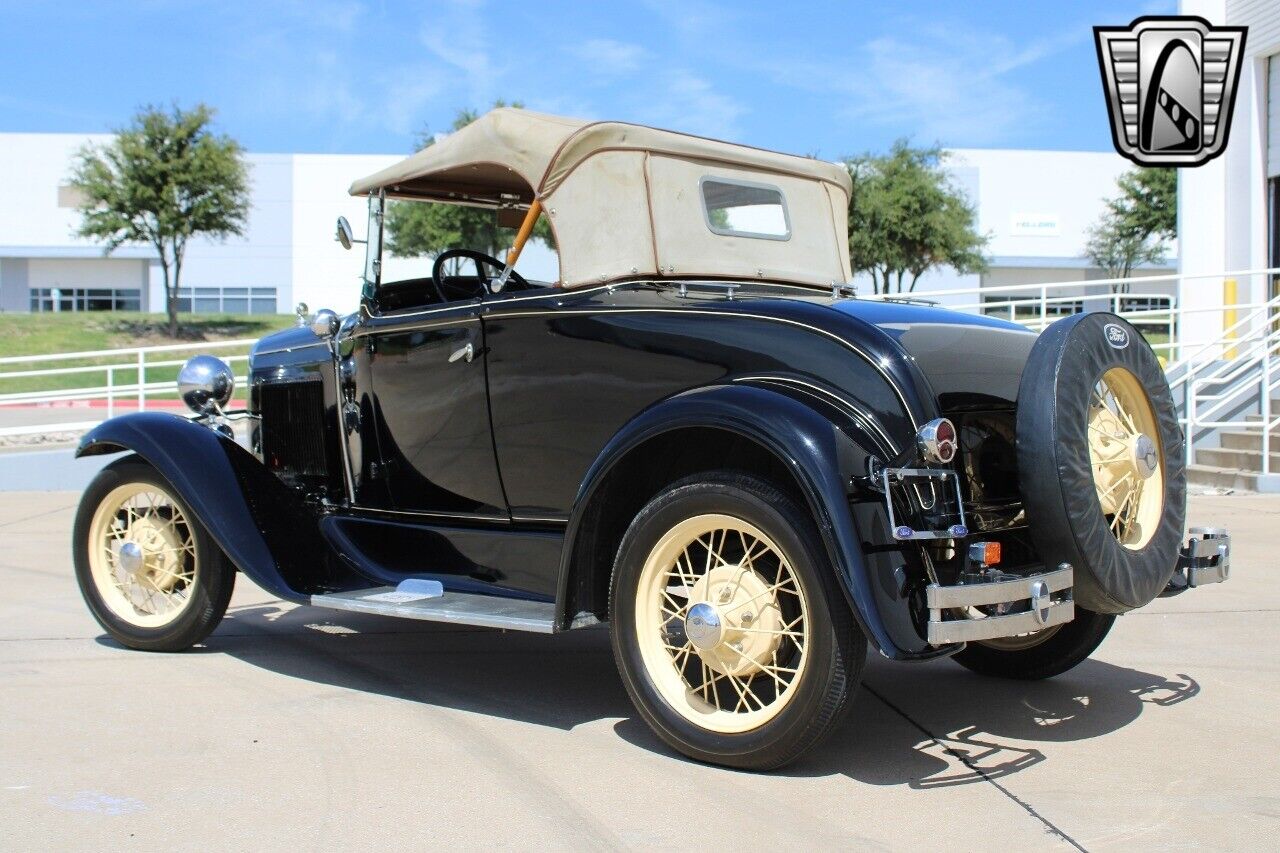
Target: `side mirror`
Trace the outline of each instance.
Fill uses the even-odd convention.
[[[355,241],[351,227],[347,219],[343,216],[339,216],[337,220],[336,231],[336,238],[345,250],[350,250]]]
[[[324,339],[330,338],[337,333],[340,323],[338,315],[330,309],[319,309],[310,321],[310,328],[317,337]]]

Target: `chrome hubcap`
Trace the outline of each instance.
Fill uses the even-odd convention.
[[[1134,468],[1142,479],[1148,479],[1155,474],[1158,469],[1158,460],[1156,447],[1154,441],[1145,434],[1141,434],[1134,440],[1132,452]]]
[[[691,607],[685,621],[685,633],[691,643],[701,652],[713,649],[720,644],[723,633],[721,618],[714,605],[705,602],[701,602]]]
[[[145,562],[142,549],[136,542],[127,541],[120,545],[118,557],[120,566],[123,571],[136,577],[145,571]]]

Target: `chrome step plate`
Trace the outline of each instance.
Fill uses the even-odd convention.
[[[311,605],[319,607],[445,623],[542,633],[554,633],[555,604],[551,603],[453,592],[410,598],[403,582],[399,588],[389,586],[312,596]]]

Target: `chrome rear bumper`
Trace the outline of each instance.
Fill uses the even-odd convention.
[[[1029,633],[1070,621],[1074,616],[1074,606],[1071,596],[1074,569],[1065,563],[1055,571],[1007,580],[946,586],[934,584],[925,588],[929,616],[927,640],[932,646],[999,638]],[[969,607],[994,607],[998,610],[1008,609],[1014,612],[968,618]]]
[[[1190,530],[1190,536],[1181,551],[1177,567],[1161,597],[1169,597],[1197,587],[1226,581],[1230,574],[1230,536],[1225,528],[1195,527]]]
[[[1013,579],[946,586],[935,584],[926,587],[926,599],[929,615],[927,640],[933,646],[1000,638],[1030,633],[1071,621],[1075,614],[1072,600],[1073,568],[1064,564],[1055,571]],[[1173,596],[1194,588],[1226,581],[1230,575],[1230,536],[1224,528],[1196,527],[1190,530],[1173,575],[1161,597]],[[986,608],[986,613],[972,617],[972,608]]]

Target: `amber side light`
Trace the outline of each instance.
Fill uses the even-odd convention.
[[[988,566],[1000,564],[1002,556],[1001,543],[992,541],[971,543],[969,547],[969,556],[971,561],[980,563]]]

